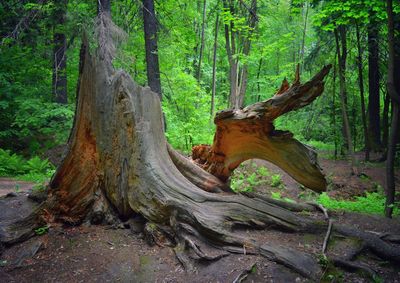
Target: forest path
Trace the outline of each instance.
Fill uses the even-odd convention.
[[[23,181],[16,180],[12,178],[2,178],[4,177],[0,178],[0,197],[4,196],[10,193],[24,192],[28,192],[32,189],[35,184],[31,182]]]

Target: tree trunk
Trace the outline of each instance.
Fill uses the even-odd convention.
[[[201,67],[203,56],[205,41],[205,30],[206,12],[206,0],[204,0],[203,3],[202,23],[201,30],[201,39],[199,57],[199,61],[197,71],[197,81],[200,82],[201,74]]]
[[[334,34],[335,34],[336,48],[338,60],[339,72],[339,87],[340,91],[341,105],[343,124],[343,131],[345,135],[345,139],[347,147],[348,153],[350,155],[352,167],[352,174],[354,174],[355,166],[355,160],[351,135],[350,127],[347,110],[346,88],[345,71],[345,66],[346,62],[343,53],[346,49],[343,46],[343,39],[341,39],[342,45],[342,49],[341,51],[339,40],[339,33],[337,29],[335,29]],[[340,37],[342,37],[344,33],[340,33]]]
[[[394,74],[395,62],[395,57],[399,57],[400,53],[396,54],[396,51],[394,47],[394,29],[393,8],[393,4],[391,0],[387,0],[388,28],[388,47],[389,51],[388,66],[387,89],[392,101],[392,120],[389,140],[387,152],[386,173],[386,192],[385,215],[390,218],[392,216],[395,193],[395,183],[394,166],[396,151],[396,147],[398,132],[399,120],[400,110],[399,112],[400,96],[400,89],[396,89]]]
[[[380,126],[380,102],[379,85],[380,81],[379,70],[379,45],[378,40],[379,32],[378,28],[379,28],[378,24],[374,19],[372,14],[371,18],[371,22],[368,26],[368,45],[369,83],[369,102],[368,106],[369,122],[369,132],[371,149],[375,151],[381,151]]]
[[[67,57],[66,53],[67,45],[66,34],[65,36],[64,26],[66,18],[67,8],[67,0],[60,0],[57,4],[54,10],[54,33],[53,40],[54,44],[53,61],[53,74],[52,78],[53,94],[56,103],[66,104],[68,103],[67,86],[67,72],[66,68],[67,64]]]
[[[336,128],[337,130],[336,115],[336,107],[335,103],[336,93],[336,80],[337,76],[336,59],[337,53],[335,53],[333,71],[333,86],[332,93],[333,91],[332,100],[332,122],[333,128],[332,126],[334,141],[334,157],[335,161],[337,159],[338,151],[338,140],[337,133]]]
[[[383,108],[382,127],[382,144],[385,149],[384,155],[382,157],[383,160],[386,160],[387,151],[387,147],[389,138],[389,130],[390,124],[389,119],[390,109],[391,99],[390,101],[390,96],[387,92],[385,95]]]
[[[369,154],[370,148],[368,130],[367,123],[366,110],[365,103],[364,84],[363,73],[362,52],[360,40],[360,33],[359,26],[360,25],[356,24],[356,30],[357,48],[358,52],[357,61],[358,71],[359,85],[360,93],[361,105],[361,109],[363,128],[364,137],[365,149],[365,161],[369,161]]]
[[[253,31],[257,22],[257,0],[252,0],[250,9],[248,7],[249,13],[248,22],[249,30],[248,35],[244,37],[243,42],[236,42],[239,37],[239,33],[235,28],[234,23],[231,19],[225,23],[225,33],[226,49],[228,57],[229,65],[230,90],[229,103],[228,107],[236,109],[243,107],[245,94],[247,86],[247,64],[244,64],[240,70],[240,62],[238,56],[234,56],[239,54],[239,44],[242,44],[243,50],[242,54],[248,57],[250,50],[250,38],[249,38]],[[235,15],[235,10],[233,1],[222,0],[224,9],[229,10],[231,15]]]
[[[154,0],[143,0],[143,10],[144,28],[145,40],[146,52],[147,74],[148,84],[151,90],[158,94],[160,99],[162,99],[161,84],[159,65],[158,55],[157,38],[157,22],[155,14],[154,4]]]
[[[111,0],[97,0],[97,14],[105,13],[106,14],[111,18]]]
[[[310,4],[307,2],[305,2],[306,7],[305,8],[305,12],[304,21],[302,38],[301,47],[300,61],[301,63],[301,71],[303,70],[304,62],[305,43],[305,42],[307,31],[307,25],[309,9]]]
[[[316,210],[313,205],[290,204],[254,194],[233,194],[224,181],[231,170],[242,161],[255,156],[271,161],[287,171],[304,185],[319,191],[324,189],[326,182],[316,163],[316,157],[312,150],[294,139],[290,133],[275,130],[272,123],[278,116],[309,104],[322,93],[324,85],[323,79],[329,71],[330,66],[325,67],[307,83],[300,84],[299,75],[291,87],[286,81],[275,96],[268,100],[251,105],[242,110],[228,110],[220,112],[216,117],[217,129],[214,143],[211,147],[208,171],[214,172],[217,177],[204,170],[172,149],[167,143],[163,132],[160,100],[157,94],[134,83],[126,72],[114,70],[110,61],[99,55],[91,56],[85,40],[82,55],[76,113],[73,129],[70,136],[67,154],[50,182],[48,198],[34,213],[20,220],[0,218],[0,244],[11,244],[34,234],[34,229],[45,222],[63,221],[75,225],[87,221],[98,224],[119,222],[119,218],[126,220],[139,214],[147,221],[144,231],[152,242],[173,245],[176,256],[187,270],[193,269],[192,262],[210,262],[233,253],[259,255],[283,265],[314,281],[318,281],[323,272],[316,258],[303,252],[285,247],[276,242],[260,243],[247,234],[240,233],[240,226],[249,229],[273,229],[289,232],[326,233],[329,224],[295,212]],[[400,249],[385,242],[374,234],[357,231],[338,225],[329,225],[334,233],[361,240],[370,251],[387,260],[400,263]]]
[[[212,77],[212,89],[211,104],[211,108],[210,113],[211,119],[213,119],[215,110],[215,103],[216,83],[216,70],[217,56],[218,40],[219,20],[219,15],[217,12],[216,18],[214,36],[213,58]]]

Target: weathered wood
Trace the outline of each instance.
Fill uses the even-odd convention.
[[[192,261],[214,261],[231,253],[258,254],[289,267],[306,277],[316,280],[321,276],[321,270],[316,260],[302,252],[272,243],[265,244],[236,232],[238,227],[275,229],[292,232],[322,233],[326,231],[326,224],[293,212],[303,208],[310,210],[308,205],[295,205],[285,206],[281,203],[254,195],[250,197],[230,192],[224,182],[189,161],[168,146],[163,130],[162,115],[160,101],[156,93],[135,84],[126,72],[114,70],[106,56],[91,56],[86,45],[83,54],[75,120],[69,141],[69,151],[51,181],[48,200],[40,208],[20,221],[8,224],[0,221],[0,243],[13,243],[32,235],[40,220],[59,221],[76,224],[86,220],[96,224],[111,223],[119,218],[126,220],[140,214],[147,222],[143,229],[153,243],[175,245],[175,253],[185,267],[193,268]],[[268,103],[274,110],[269,113],[263,112],[265,101],[248,108],[253,110],[233,113],[228,120],[236,122],[232,117],[239,117],[242,112],[256,121],[257,113],[275,116],[308,102],[301,97],[289,107],[284,106],[286,101],[293,102],[291,96],[285,93],[291,90],[296,93],[295,88],[307,88],[310,95],[316,94],[323,85],[321,77],[318,84],[308,83],[304,85],[297,83]],[[368,245],[378,244],[385,249],[374,252],[393,261],[398,261],[398,249],[390,251],[387,244],[368,235],[353,232],[336,226],[334,232],[361,238]],[[289,150],[304,149],[300,143],[276,131],[269,142],[272,146],[282,139]],[[316,170],[309,156],[303,156]]]
[[[290,111],[298,109],[309,104],[323,92],[324,86],[323,80],[330,70],[331,65],[324,67],[318,74],[305,84],[301,84],[299,76],[297,71],[295,82],[290,87],[285,79],[280,89],[275,96],[265,101],[256,103],[241,109],[233,109],[221,111],[215,116],[215,123],[217,127],[212,146],[203,145],[192,147],[192,158],[202,166],[202,168],[224,181],[228,179],[233,171],[244,161],[253,158],[264,159],[278,166],[284,170],[300,183],[316,191],[323,191],[326,187],[326,181],[318,165],[315,152],[310,148],[295,140],[290,132],[275,130],[273,123],[274,119]]]

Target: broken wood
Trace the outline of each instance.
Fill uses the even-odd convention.
[[[240,110],[221,111],[216,117],[217,129],[213,146],[199,148],[197,158],[203,160],[203,169],[183,157],[168,145],[163,130],[163,120],[160,102],[157,94],[134,83],[126,72],[114,69],[107,56],[96,56],[89,53],[88,43],[84,42],[75,119],[68,145],[69,149],[62,163],[58,168],[49,185],[47,200],[29,215],[17,222],[0,223],[0,243],[12,244],[31,235],[40,220],[48,222],[58,221],[75,225],[85,222],[100,224],[111,224],[140,216],[147,220],[144,231],[151,242],[162,245],[174,246],[175,254],[186,268],[195,270],[195,262],[214,261],[233,253],[261,256],[289,267],[305,277],[318,281],[322,272],[315,256],[273,243],[259,243],[250,236],[237,233],[237,227],[249,229],[274,229],[290,233],[301,232],[322,235],[327,229],[327,223],[294,212],[302,209],[315,210],[311,205],[288,205],[257,195],[234,194],[225,182],[234,168],[246,159],[255,157],[267,160],[281,167],[306,186],[318,191],[324,190],[326,184],[325,179],[318,166],[314,152],[294,139],[290,133],[275,130],[272,123],[277,116],[311,103],[323,91],[323,79],[331,67],[325,67],[309,82],[302,85],[298,79],[280,94],[266,101],[257,103]],[[389,249],[389,245],[378,237],[334,225],[331,232],[362,239],[374,253],[384,258],[397,262],[400,257],[399,249]]]
[[[242,109],[231,109],[218,112],[214,121],[217,126],[213,144],[195,146],[192,150],[192,158],[204,169],[225,182],[239,165],[246,160],[254,158],[267,160],[281,168],[303,185],[318,192],[325,190],[326,186],[326,181],[318,165],[315,151],[295,140],[290,132],[276,130],[272,122],[280,116],[290,111],[296,110],[309,104],[322,94],[324,87],[323,80],[332,66],[327,65],[307,83],[301,85],[299,75],[297,70],[296,79],[290,87],[285,79],[280,89],[276,95],[265,101],[255,103]]]

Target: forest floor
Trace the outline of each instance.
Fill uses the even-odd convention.
[[[123,227],[93,226],[83,225],[78,227],[54,226],[49,228],[47,233],[33,238],[25,242],[0,250],[0,282],[307,282],[305,278],[285,267],[258,256],[246,255],[231,255],[211,263],[198,263],[196,272],[185,272],[175,256],[172,248],[147,245],[141,233],[137,234]],[[383,163],[359,163],[357,175],[351,175],[350,167],[347,161],[320,158],[320,164],[328,178],[329,184],[328,195],[340,199],[350,199],[375,191],[384,186],[385,169]],[[270,230],[246,231],[245,229],[236,232],[253,237],[259,242],[290,247],[318,256],[321,252],[323,239],[314,235],[297,233],[286,233]],[[280,185],[273,187],[261,182],[252,189],[257,192],[269,195],[273,192],[279,192],[282,198],[286,197],[295,200],[304,200],[311,192],[300,187],[297,182],[275,166],[260,160],[253,160],[246,163],[237,170],[249,174],[262,165],[275,175],[281,175]],[[346,224],[359,229],[381,233],[400,234],[400,218],[387,219],[380,216],[346,212],[329,212],[335,223]],[[7,219],[15,210],[22,217],[34,207],[35,203],[26,201],[27,195],[33,184],[5,179],[0,179],[0,205],[8,198],[9,211],[2,208],[0,219]],[[378,274],[377,282],[400,282],[400,268],[373,257],[359,257],[356,261],[369,264]],[[334,269],[328,265],[324,268],[323,282],[372,282],[366,275]],[[342,254],[347,252],[351,243],[347,240],[333,238],[328,247],[328,255]],[[242,281],[234,281],[247,272],[247,278]],[[400,173],[399,169],[396,174],[399,181]]]

